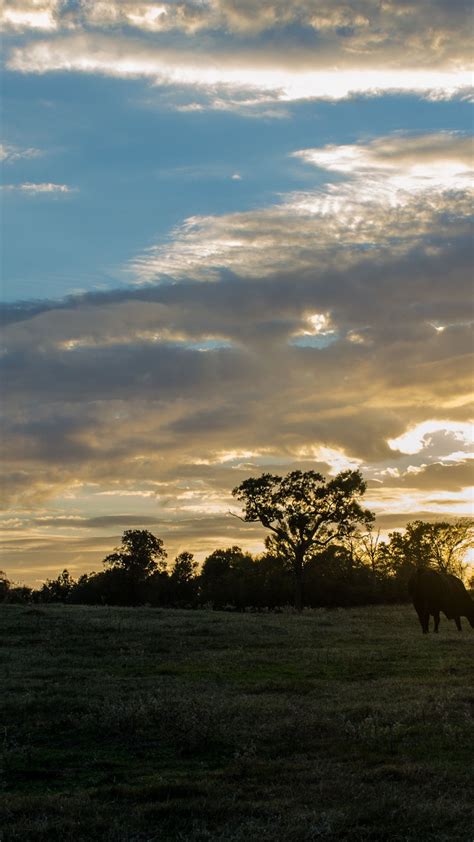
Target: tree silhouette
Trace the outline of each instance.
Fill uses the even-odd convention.
[[[213,607],[221,609],[228,604],[243,610],[248,600],[248,591],[251,587],[254,562],[250,554],[244,553],[240,547],[233,546],[226,549],[218,549],[213,552],[204,560],[200,576],[201,598],[204,603],[212,603]]]
[[[169,578],[169,590],[172,604],[178,605],[189,605],[195,603],[197,596],[197,583],[198,585],[197,572],[198,564],[194,559],[193,554],[187,551],[182,551],[175,559]]]
[[[11,589],[11,583],[6,574],[3,570],[0,570],[0,602],[6,601],[8,595]]]
[[[244,520],[248,522],[259,522],[273,533],[272,548],[289,560],[294,574],[295,590],[295,605],[299,611],[303,606],[303,582],[305,566],[318,549],[322,549],[332,542],[345,537],[353,531],[358,523],[368,526],[374,519],[373,513],[360,507],[358,500],[365,492],[366,485],[359,471],[348,470],[340,473],[327,483],[321,474],[313,471],[292,471],[284,477],[268,474],[246,480],[233,490],[233,494],[244,506]]]
[[[352,553],[355,545],[356,554],[357,558],[370,566],[373,586],[376,587],[381,570],[382,556],[381,551],[380,528],[375,533],[369,525],[369,529],[364,533],[355,533],[355,535],[349,537],[350,548]]]
[[[75,582],[67,569],[64,569],[55,580],[47,579],[40,592],[40,600],[46,602],[66,602],[68,599],[75,585]]]
[[[111,568],[124,570],[138,581],[143,580],[156,571],[165,569],[167,553],[164,549],[163,541],[155,536],[147,530],[135,530],[125,530],[122,536],[122,545],[104,559],[103,563]]]
[[[431,523],[417,520],[406,524],[405,533],[393,532],[389,534],[390,542],[388,548],[395,564],[409,564],[420,568],[434,565],[440,572],[450,573],[462,578],[465,570],[464,560],[466,552],[471,545],[474,531],[473,522],[470,518],[461,518],[453,522],[438,521]]]
[[[196,575],[196,572],[198,565],[194,560],[193,554],[187,551],[182,551],[175,559],[173,567],[171,571],[171,578],[180,585],[189,583]]]

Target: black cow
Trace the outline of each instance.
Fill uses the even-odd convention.
[[[460,617],[465,615],[474,629],[474,602],[466,590],[461,580],[452,574],[441,573],[429,568],[423,568],[417,570],[409,583],[409,588],[421,625],[424,634],[428,633],[430,615],[434,616],[434,630],[437,634],[440,620],[440,610],[444,613],[449,620],[454,618],[458,631],[462,631]]]

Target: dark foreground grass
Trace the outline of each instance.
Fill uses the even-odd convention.
[[[474,633],[468,628],[461,635],[445,621],[438,636],[421,634],[411,607],[379,607],[274,615],[54,606],[35,608],[0,606],[2,695],[1,700],[2,795],[0,819],[4,840],[93,840],[139,842],[173,840],[225,840],[230,842],[322,840],[474,842],[472,797],[474,742]]]

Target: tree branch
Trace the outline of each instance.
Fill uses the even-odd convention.
[[[246,523],[250,522],[245,520],[246,519],[234,513],[229,510],[227,513],[236,518],[240,520],[245,523]],[[250,521],[251,522],[257,522],[255,521]]]

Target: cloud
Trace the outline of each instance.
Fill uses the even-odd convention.
[[[288,53],[293,51],[300,40],[308,53],[320,52],[333,55],[336,64],[342,56],[363,60],[368,54],[385,55],[389,64],[402,61],[424,65],[434,61],[439,64],[459,61],[460,56],[470,57],[470,5],[466,0],[450,3],[445,0],[419,0],[415,3],[404,0],[354,0],[349,4],[335,4],[329,0],[300,0],[290,4],[281,0],[262,0],[257,5],[246,0],[204,0],[198,3],[188,0],[177,3],[169,1],[85,0],[74,4],[53,0],[11,0],[4,5],[3,17],[5,24],[14,28],[65,29],[71,27],[80,29],[129,31],[142,34],[181,34],[190,39],[206,34],[208,43],[223,37],[238,43],[244,38],[251,41],[271,33],[279,49],[286,45]]]
[[[49,182],[45,183],[38,183],[26,182],[19,184],[5,184],[1,186],[1,189],[12,192],[19,192],[31,196],[42,194],[64,194],[73,192],[77,189],[65,184],[58,184]]]
[[[469,95],[472,81],[468,63],[454,62],[445,65],[419,60],[419,47],[413,51],[411,62],[405,50],[391,61],[388,55],[371,50],[355,54],[331,42],[327,44],[318,42],[316,49],[285,49],[259,44],[243,45],[239,42],[232,47],[226,40],[209,45],[205,52],[193,40],[184,47],[180,41],[166,40],[153,45],[146,39],[84,31],[50,40],[35,41],[13,48],[7,60],[9,70],[25,73],[69,72],[97,74],[120,78],[143,78],[158,86],[169,86],[191,92],[199,92],[206,98],[208,107],[257,109],[270,103],[286,103],[314,99],[339,100],[352,96],[402,92],[437,98]],[[194,97],[190,107],[195,107]]]
[[[0,13],[0,25],[2,29],[7,30],[20,31],[29,30],[52,31],[58,29],[58,14],[64,4],[59,0],[24,0],[6,0]]]
[[[419,520],[432,523],[437,522],[441,520],[453,523],[460,518],[456,515],[443,514],[441,519],[439,513],[428,510],[414,510],[405,512],[393,513],[385,513],[378,516],[376,522],[377,528],[391,530],[397,530],[404,529],[408,522]]]
[[[330,2],[265,0],[257,4],[242,0],[221,0],[169,2],[128,2],[124,0],[81,0],[74,4],[59,0],[10,0],[3,10],[3,26],[26,37],[10,51],[7,60],[8,69],[24,73],[75,72],[105,75],[120,78],[145,78],[155,85],[191,92],[190,102],[174,101],[179,110],[230,109],[251,115],[282,115],[281,104],[314,99],[336,100],[358,95],[405,92],[433,98],[467,97],[472,89],[471,67],[470,8],[465,0],[452,4],[444,0],[409,2],[405,0],[359,0],[343,5]],[[28,33],[35,30],[53,33],[52,38],[28,40]]]
[[[8,445],[5,488],[15,506],[63,493],[75,483],[97,483],[107,491],[148,493],[157,501],[169,495],[170,504],[182,510],[185,504],[175,502],[178,484],[200,492],[191,505],[194,511],[213,506],[217,487],[219,506],[226,507],[229,491],[241,476],[272,469],[276,458],[281,470],[304,463],[328,473],[342,463],[361,464],[365,473],[370,463],[401,458],[387,445],[412,425],[424,422],[432,406],[445,406],[445,417],[467,412],[457,401],[471,390],[470,335],[464,327],[451,328],[440,334],[425,324],[424,311],[411,313],[409,328],[403,321],[408,303],[419,296],[436,265],[454,306],[453,268],[445,275],[436,258],[417,264],[415,254],[410,265],[417,271],[417,284],[402,262],[388,268],[379,261],[371,268],[369,259],[348,277],[299,273],[257,280],[237,277],[210,285],[193,283],[151,290],[161,301],[133,299],[99,305],[87,300],[62,309],[46,311],[6,328],[3,341],[8,349],[2,360],[9,421],[4,428]],[[357,347],[342,335],[328,348],[291,348],[287,337],[306,323],[306,315],[323,295],[338,328],[366,320],[368,341]],[[186,339],[217,325],[235,347],[201,352],[186,348]],[[183,340],[174,344],[146,339],[147,324],[178,323]],[[466,302],[460,288],[456,302],[460,319],[465,317]],[[369,307],[373,297],[372,281],[378,285],[377,308]],[[74,345],[76,335],[90,336],[88,343]],[[121,328],[121,344],[107,343]],[[141,328],[146,337],[137,342],[137,328]],[[145,485],[159,479],[165,486]],[[72,349],[63,347],[69,335]],[[380,275],[388,281],[381,287]]]
[[[358,144],[340,146],[332,145],[319,149],[308,149],[295,152],[294,156],[330,172],[340,172],[364,183],[371,193],[372,183],[395,195],[402,191],[425,191],[429,189],[447,189],[452,190],[469,188],[472,182],[473,170],[472,138],[452,132],[440,132],[427,135],[411,135],[402,133],[389,137],[379,137],[366,145]]]
[[[128,528],[140,526],[144,527],[159,524],[160,518],[134,514],[108,515],[87,518],[79,516],[71,517],[63,516],[34,518],[32,522],[34,526],[43,527],[51,527],[81,529],[100,529],[109,528],[113,526],[121,526]]]
[[[10,164],[22,159],[29,159],[38,157],[43,153],[39,150],[32,147],[23,149],[13,145],[0,144],[0,161],[6,164]]]
[[[434,434],[441,432],[450,434],[450,438],[457,442],[472,443],[473,437],[473,427],[469,424],[446,420],[438,420],[432,419],[417,425],[413,428],[408,430],[401,436],[388,442],[390,447],[395,450],[399,450],[404,453],[413,454],[420,452],[424,448],[427,441],[429,442]]]
[[[440,462],[435,462],[416,469],[408,470],[400,475],[384,479],[385,487],[407,488],[413,490],[420,490],[425,492],[442,490],[447,491],[459,491],[470,488],[473,478],[472,463],[467,459],[455,465],[446,465]]]
[[[458,218],[461,229],[468,218],[473,170],[469,139],[464,134],[440,133],[414,135],[401,134],[380,138],[369,143],[301,150],[293,153],[293,157],[325,169],[329,183],[315,191],[285,195],[281,201],[268,208],[216,217],[191,217],[174,232],[171,242],[151,247],[131,262],[130,269],[137,282],[155,281],[161,277],[195,277],[201,280],[213,280],[222,267],[246,275],[263,275],[281,271],[286,266],[302,269],[318,264],[330,269],[360,261],[365,250],[403,253],[413,249],[417,242],[432,242],[431,249],[436,250],[436,236],[444,228],[447,216]],[[343,174],[346,180],[334,182],[334,172]]]

